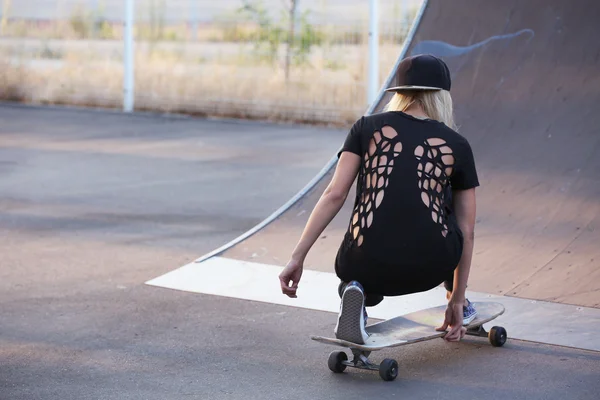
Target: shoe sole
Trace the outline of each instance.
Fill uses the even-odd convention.
[[[463,319],[463,325],[467,325],[471,323],[477,316],[478,315],[477,312],[476,313],[469,317],[465,319]]]
[[[347,288],[342,298],[342,308],[336,335],[337,338],[343,340],[358,344],[365,344],[361,330],[361,324],[360,317],[362,313],[364,297],[359,288]]]

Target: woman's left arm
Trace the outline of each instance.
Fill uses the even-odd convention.
[[[302,274],[303,264],[308,252],[325,229],[341,209],[348,195],[350,189],[357,175],[361,158],[356,154],[349,152],[343,152],[340,157],[332,180],[319,200],[311,214],[299,241],[294,250],[291,259],[286,267],[279,276],[282,292],[290,297],[296,297],[296,291]]]

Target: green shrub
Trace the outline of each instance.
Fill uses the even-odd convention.
[[[91,13],[86,13],[83,8],[77,7],[71,15],[69,19],[69,24],[71,29],[78,39],[83,39],[88,38],[92,32],[93,22]]]
[[[112,24],[107,21],[104,20],[99,22],[97,32],[98,38],[106,40],[110,40],[117,39],[116,34],[112,25]]]

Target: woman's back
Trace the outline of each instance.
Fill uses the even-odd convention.
[[[315,207],[289,262],[279,276],[282,293],[295,298],[307,253],[343,205],[354,181],[358,180],[355,205],[348,228],[337,254],[335,262],[336,274],[341,281],[339,292],[342,300],[335,332],[337,338],[363,344],[367,339],[365,306],[373,306],[382,301],[384,296],[395,296],[425,291],[444,283],[447,291],[448,305],[441,330],[452,327],[445,336],[446,340],[460,340],[465,334],[464,324],[468,324],[478,314],[466,297],[466,290],[473,250],[476,207],[475,191],[478,181],[471,149],[467,141],[454,130],[454,122],[450,72],[444,61],[432,55],[415,55],[402,60],[396,71],[396,85],[385,90],[393,94],[383,113],[361,118],[354,124],[340,153],[334,176]]]
[[[461,233],[452,214],[451,191],[471,188],[478,185],[473,156],[469,143],[459,134],[442,123],[429,119],[419,119],[399,111],[392,111],[361,118],[352,128],[342,150],[354,153],[361,157],[361,165],[358,176],[355,204],[345,241],[347,246],[362,250],[368,257],[388,265],[411,264],[412,260],[419,260],[419,264],[433,265],[442,263],[454,268],[460,255],[462,243]]]

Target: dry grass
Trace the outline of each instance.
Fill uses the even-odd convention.
[[[144,21],[138,21],[135,28],[135,35],[138,40],[149,40],[179,42],[186,41],[235,43],[252,42],[259,35],[261,28],[256,22],[231,19],[200,24],[194,29],[190,24],[182,23],[171,24],[164,26],[159,30],[156,26]],[[65,20],[43,21],[14,20],[7,23],[0,32],[1,36],[7,38],[24,38],[70,40],[90,39],[111,40],[123,40],[123,23],[100,21],[94,24],[92,20],[79,21],[72,18]],[[329,43],[343,44],[356,44],[365,43],[368,39],[368,20],[364,16],[363,19],[354,21],[349,25],[330,24],[314,26],[315,30],[321,33]],[[380,39],[382,43],[387,44],[397,43],[402,40],[406,32],[405,26],[399,25],[385,25],[380,28]]]
[[[308,65],[292,68],[290,81],[286,82],[282,68],[233,54],[229,57],[222,56],[203,62],[192,62],[187,54],[139,51],[136,60],[136,109],[209,116],[243,118],[346,126],[363,113],[367,105],[364,83],[366,76],[364,54],[367,50],[358,46],[345,46],[334,49],[315,49]],[[19,67],[5,62],[0,75],[0,98],[13,101],[22,101],[40,104],[64,104],[101,107],[120,108],[122,104],[123,67],[118,59],[105,59],[90,57],[90,53],[65,52],[60,59],[30,59]],[[382,49],[381,73],[385,76],[399,51],[400,45]],[[42,61],[51,65],[35,66]]]
[[[285,80],[283,65],[286,46],[281,45],[274,54],[269,52],[268,44],[281,43],[271,38],[268,29],[281,26],[281,21],[275,21],[266,28],[235,13],[222,18],[200,25],[195,33],[191,25],[182,22],[165,24],[166,20],[139,20],[136,29],[135,109],[209,116],[244,118],[347,126],[367,109],[366,88],[367,21],[365,15],[342,24],[329,23],[312,27],[314,31],[303,38],[311,42],[310,46],[303,42],[297,48],[306,59],[291,68],[291,79]],[[0,99],[45,104],[63,104],[100,107],[121,108],[123,99],[122,24],[100,19],[82,6],[73,8],[69,18],[60,20],[31,20],[5,19],[0,34]],[[407,31],[407,23],[394,18],[394,23],[381,26],[380,77],[385,77],[392,66],[401,48],[401,41]],[[260,51],[252,40],[262,37]]]
[[[24,84],[28,79],[25,68],[12,66],[8,63],[0,61],[0,99],[8,101],[19,102],[24,101],[26,97],[26,91]]]

